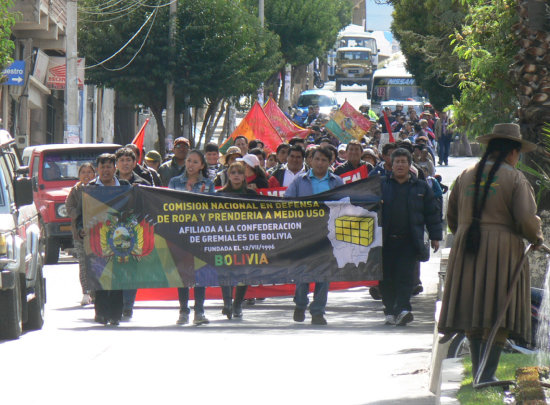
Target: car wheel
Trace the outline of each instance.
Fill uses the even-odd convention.
[[[21,284],[21,278],[18,273],[15,276],[15,287],[12,289],[4,290],[0,291],[0,339],[18,339],[22,332],[22,307]]]
[[[59,241],[54,238],[50,238],[46,233],[46,227],[43,221],[40,219],[40,229],[41,235],[40,239],[45,242],[45,264],[57,264],[59,259],[59,255],[60,245]]]
[[[45,284],[42,269],[41,258],[40,261],[39,268],[37,272],[36,283],[34,289],[35,296],[32,300],[28,302],[28,319],[23,325],[23,330],[37,330],[41,329],[44,323],[45,290]]]

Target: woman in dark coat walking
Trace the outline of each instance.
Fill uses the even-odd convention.
[[[478,138],[479,143],[487,144],[486,151],[479,163],[467,169],[458,177],[450,195],[447,214],[448,227],[455,235],[447,269],[445,288],[438,330],[447,335],[457,332],[464,332],[469,339],[472,358],[472,369],[475,376],[484,351],[489,333],[504,305],[514,272],[522,257],[524,249],[523,237],[538,246],[542,244],[541,220],[536,214],[537,209],[532,188],[522,173],[515,168],[521,152],[530,152],[537,146],[521,138],[519,126],[515,124],[496,124],[492,133]],[[509,335],[530,339],[530,275],[526,261],[519,281],[513,288],[513,298],[498,332],[479,383],[495,381],[495,374],[503,345]]]

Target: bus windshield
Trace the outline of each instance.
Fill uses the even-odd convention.
[[[344,37],[340,39],[339,47],[365,47],[371,49],[373,53],[377,53],[377,46],[376,39],[372,38],[368,38],[356,37],[348,36],[350,37]]]
[[[426,93],[418,86],[416,84],[414,78],[390,77],[381,77],[377,78],[374,78],[372,93],[372,102],[379,102],[391,100],[399,100],[422,101],[423,97],[426,97]]]

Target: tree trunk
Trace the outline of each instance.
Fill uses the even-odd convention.
[[[215,132],[216,128],[217,128],[222,115],[224,114],[225,108],[225,100],[222,100],[217,116],[213,124],[208,129],[206,134],[205,145],[210,142]]]
[[[548,67],[550,63],[550,33],[544,23],[550,17],[546,11],[544,1],[538,0],[518,0],[518,6],[519,22],[513,26],[514,33],[517,37],[518,53],[515,57],[515,62],[511,69],[512,76],[519,84],[517,90],[520,104],[519,115],[519,123],[521,127],[522,136],[529,141],[542,145],[536,151],[525,156],[525,163],[533,168],[537,168],[533,163],[540,165],[545,172],[550,173],[550,166],[545,158],[546,152],[543,145],[542,127],[546,123],[550,123],[550,73]],[[542,198],[539,209],[550,209],[550,198]],[[542,14],[543,18],[530,18]],[[537,184],[533,182],[533,186],[537,189]]]
[[[518,81],[517,92],[520,105],[519,114],[519,123],[523,138],[540,145],[536,151],[524,155],[523,163],[539,172],[550,173],[550,166],[542,132],[543,125],[550,122],[550,73],[548,67],[550,63],[550,37],[549,26],[550,16],[544,0],[518,0],[518,6],[519,22],[513,26],[513,34],[517,37],[518,53],[514,58],[516,62],[511,66],[511,76]],[[532,285],[541,288],[547,265],[545,256],[537,252],[530,260],[531,264]],[[542,227],[546,238],[550,230],[550,200],[548,191],[543,190],[543,195],[538,204],[539,214],[542,220]],[[527,175],[536,192],[541,191],[535,177]]]
[[[162,113],[163,109],[155,106],[151,106],[150,108],[156,121],[158,138],[159,152],[163,157],[163,159],[167,152],[165,135],[166,133],[166,129],[163,120]]]
[[[203,136],[209,132],[213,132],[211,128],[213,124],[219,104],[219,100],[211,100],[206,111],[201,129],[199,140],[197,143],[197,147],[199,147],[203,138]]]

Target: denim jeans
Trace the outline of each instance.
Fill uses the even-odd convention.
[[[439,140],[438,144],[439,150],[439,161],[441,165],[443,163],[448,164],[448,159],[450,151],[450,146],[452,139],[452,135],[442,135]]]
[[[194,307],[194,313],[204,313],[205,289],[205,287],[194,287],[194,296],[195,300]],[[180,313],[190,313],[190,310],[188,306],[189,296],[189,290],[188,286],[183,288],[178,288],[178,295],[180,306]]]
[[[310,313],[313,315],[322,315],[325,313],[325,309],[327,302],[329,286],[329,282],[316,282],[314,292],[313,301],[309,307]],[[305,310],[307,308],[309,301],[308,297],[309,289],[309,283],[297,283],[295,292],[294,301],[296,304],[296,308]]]

